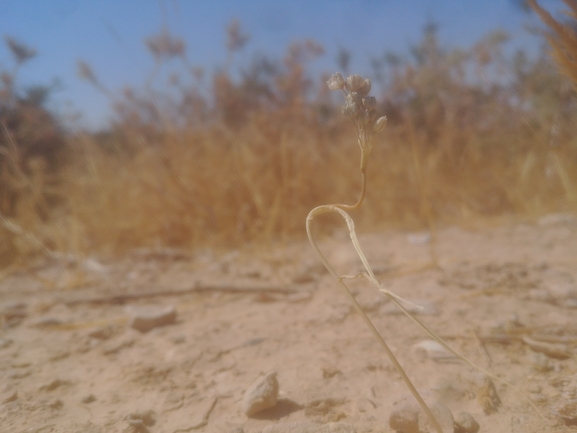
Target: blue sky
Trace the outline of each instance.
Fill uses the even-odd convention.
[[[187,43],[187,54],[191,64],[204,66],[209,72],[224,64],[226,57],[224,28],[233,18],[237,18],[251,39],[244,51],[246,62],[258,51],[280,59],[290,42],[310,38],[322,44],[326,50],[325,56],[316,61],[315,69],[333,73],[337,68],[335,60],[339,46],[352,51],[351,70],[361,74],[369,72],[369,58],[387,51],[406,52],[410,44],[418,41],[425,23],[431,20],[439,24],[440,41],[447,46],[467,48],[489,31],[501,28],[507,30],[513,38],[513,44],[530,48],[539,42],[523,31],[523,23],[537,22],[535,17],[522,12],[512,0],[293,0],[289,1],[265,0],[40,0],[0,0],[0,28],[3,35],[9,35],[37,50],[39,54],[20,71],[19,80],[20,85],[48,84],[57,78],[61,83],[60,90],[53,95],[52,104],[57,111],[66,112],[67,103],[83,114],[83,123],[93,128],[104,125],[111,114],[108,100],[76,75],[76,61],[81,58],[90,64],[101,81],[110,89],[117,90],[128,84],[139,86],[151,70],[153,62],[143,43],[144,39],[159,32],[164,24]],[[0,46],[0,68],[12,68],[12,60],[3,42]],[[551,11],[558,11],[564,8],[561,0],[540,0],[541,4]]]

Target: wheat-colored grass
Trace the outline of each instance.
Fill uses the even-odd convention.
[[[536,0],[528,0],[529,5],[539,16],[549,29],[547,34],[547,38],[552,49],[552,54],[562,73],[571,79],[573,85],[577,90],[577,32],[575,28],[575,23],[577,20],[577,0],[564,0],[564,2],[570,9],[564,13],[570,18],[570,22],[562,22],[557,20],[548,12],[539,5]]]
[[[285,69],[273,76],[269,84],[257,83],[274,96],[261,105],[258,87],[235,82],[227,71],[213,76],[214,93],[204,100],[195,87],[181,89],[189,105],[180,108],[169,92],[128,89],[124,92],[105,91],[118,111],[114,127],[108,134],[81,134],[68,136],[67,164],[57,172],[43,175],[42,170],[23,170],[25,143],[11,138],[0,150],[0,214],[41,242],[33,245],[4,227],[0,232],[0,262],[23,260],[45,249],[80,255],[117,255],[138,247],[233,248],[302,239],[301,221],[318,202],[354,201],[362,179],[357,174],[358,153],[349,143],[357,138],[342,122],[330,99],[321,92],[312,102],[306,88],[315,79],[307,75],[304,60],[322,52],[313,42],[289,46]],[[380,107],[389,118],[386,132],[371,152],[371,167],[366,173],[366,205],[355,218],[365,231],[389,228],[420,230],[450,224],[476,225],[511,219],[531,220],[549,212],[575,212],[577,208],[577,167],[570,162],[577,158],[574,94],[553,70],[545,55],[531,62],[520,57],[517,63],[507,64],[499,54],[503,36],[489,35],[474,46],[469,56],[457,53],[443,54],[429,34],[419,48],[421,63],[395,66],[381,98],[388,103]],[[500,87],[486,80],[501,70],[515,85]],[[83,77],[98,88],[102,87],[94,72],[82,62]],[[465,69],[476,72],[478,81],[471,83],[461,73]],[[323,231],[330,234],[338,222],[326,221]],[[5,206],[7,195],[18,198],[15,206]],[[206,109],[213,97],[213,111]],[[12,137],[9,129],[1,136]]]

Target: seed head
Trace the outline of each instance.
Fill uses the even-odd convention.
[[[366,96],[362,98],[362,103],[365,109],[369,111],[371,111],[375,109],[377,104],[376,99],[375,97],[370,96]]]
[[[343,90],[345,94],[345,103],[343,107],[343,113],[351,117],[354,123],[358,138],[358,142],[362,152],[361,163],[362,170],[366,165],[367,158],[372,148],[371,140],[374,134],[383,130],[386,124],[386,117],[381,117],[376,120],[376,112],[377,102],[375,97],[368,95],[371,89],[371,81],[359,75],[351,75],[345,81],[340,73],[334,73],[327,82],[329,89],[334,90]]]
[[[329,80],[328,79],[327,84],[330,90],[339,90],[344,88],[345,86],[345,82],[343,77],[340,73],[336,72],[338,73],[333,74]]]
[[[387,123],[387,119],[384,115],[383,117],[381,117],[374,123],[373,130],[376,133],[378,133],[382,131],[385,127]]]

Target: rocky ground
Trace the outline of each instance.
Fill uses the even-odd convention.
[[[168,433],[187,432],[349,432],[432,431],[387,357],[338,286],[320,264],[308,243],[296,243],[265,251],[191,255],[175,250],[139,250],[117,262],[44,260],[25,269],[4,271],[0,285],[0,432],[59,432],[82,433],[134,432]],[[435,343],[364,279],[352,280],[349,285],[447,431],[478,432],[563,432],[577,430],[577,218],[554,214],[534,223],[518,223],[479,229],[447,228],[439,230],[433,243],[428,235],[395,232],[366,234],[359,237],[378,278],[394,292],[424,307],[417,316],[457,350],[485,369],[516,386],[517,391],[477,371]],[[345,234],[321,241],[322,248],[341,274],[355,274],[362,268]],[[431,266],[431,246],[436,254],[438,266]]]

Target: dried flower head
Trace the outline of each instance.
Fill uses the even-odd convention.
[[[351,75],[345,80],[340,73],[334,73],[327,82],[329,89],[334,90],[342,90],[345,94],[345,103],[343,107],[343,113],[351,117],[353,121],[358,138],[358,142],[362,152],[361,161],[361,168],[364,169],[369,154],[372,148],[372,139],[374,134],[383,130],[386,124],[386,117],[381,117],[377,119],[376,114],[377,101],[375,97],[368,95],[371,89],[371,81],[359,75]]]
[[[344,88],[345,86],[345,82],[343,77],[340,73],[336,72],[338,73],[333,74],[329,80],[328,79],[327,84],[330,90],[339,90]]]

